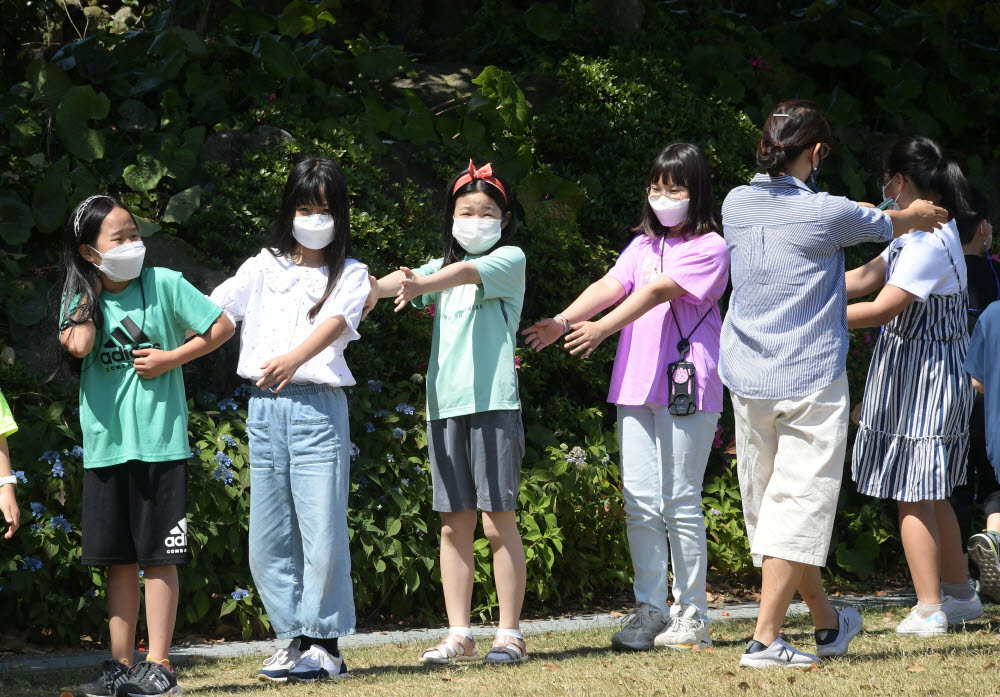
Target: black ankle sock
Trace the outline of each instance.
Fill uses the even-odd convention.
[[[819,629],[814,632],[816,644],[819,645],[825,645],[833,643],[837,638],[839,634],[839,628],[837,629]]]
[[[756,653],[760,651],[766,650],[768,647],[762,643],[754,639],[751,639],[746,648],[745,653],[751,654]]]
[[[324,639],[309,639],[310,645],[318,645],[324,649],[333,657],[339,657],[338,640],[335,636],[334,638]]]
[[[299,640],[299,650],[303,652],[310,648],[314,642],[314,640],[304,635],[301,635],[296,638]]]

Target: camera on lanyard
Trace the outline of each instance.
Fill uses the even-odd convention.
[[[685,359],[687,353],[689,349],[689,343],[687,339],[682,337],[677,346],[680,354],[679,360],[668,365],[668,374],[670,378],[670,384],[668,410],[671,415],[678,416],[690,415],[696,412],[696,407],[694,399],[695,385],[695,365]]]

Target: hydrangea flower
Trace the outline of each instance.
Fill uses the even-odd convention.
[[[23,560],[23,568],[30,571],[34,572],[40,569],[43,565],[42,561],[29,556],[25,556]]]
[[[248,396],[251,391],[249,386],[245,384],[240,384],[235,388],[234,392],[234,396],[238,398],[242,398]]]
[[[237,588],[234,592],[231,593],[231,597],[236,600],[239,601],[245,598],[249,595],[249,591],[241,588]]]
[[[236,440],[232,437],[228,435],[225,435],[220,438],[223,442],[230,446],[235,447],[237,444]]]
[[[568,463],[578,466],[584,465],[586,461],[586,452],[579,446],[574,446],[566,456]]]
[[[402,486],[407,487],[405,486],[409,486],[410,480],[406,478],[405,478],[401,480],[401,482]]]
[[[61,462],[60,457],[61,454],[57,451],[50,450],[45,452],[42,456],[38,458],[38,461],[44,461],[51,465],[53,465]]]
[[[140,569],[138,572],[138,576],[140,577],[144,577],[144,570]]]
[[[394,456],[390,453],[386,455],[387,459],[388,462],[393,463],[394,461]]]
[[[62,478],[64,474],[64,468],[61,462],[57,462],[52,466],[51,473],[52,476]]]
[[[42,525],[39,523],[34,523],[31,527],[32,532],[37,534],[42,532]]]
[[[218,481],[223,481],[227,484],[230,484],[234,481],[235,473],[225,465],[220,463],[216,468],[213,473],[214,478]]]
[[[353,461],[360,454],[360,450],[358,446],[351,441],[350,448],[350,457]]]
[[[229,467],[232,463],[231,458],[224,453],[224,452],[220,450],[216,454],[212,460],[221,466],[225,467]]]
[[[414,465],[413,468],[417,474],[422,474],[424,473],[424,469],[418,465]]]
[[[398,427],[393,429],[393,437],[396,439],[402,439],[405,434],[404,430]]]
[[[369,391],[374,392],[381,392],[383,385],[381,381],[375,380],[368,380],[367,384]]]
[[[21,483],[27,483],[27,478],[23,470],[16,470],[12,473]]]
[[[404,403],[400,403],[396,405],[395,410],[400,413],[403,413],[407,415],[414,415],[414,407],[408,404]]]
[[[197,444],[193,446],[193,451],[196,455],[200,455],[202,451],[202,450]]]
[[[719,509],[713,508],[711,508],[709,512],[710,516],[716,517],[722,515],[722,513]]]
[[[373,418],[378,419],[388,415],[388,410],[382,409],[377,411],[373,414]]]
[[[42,503],[38,502],[30,502],[30,508],[33,516],[38,516],[45,512],[47,509]]]
[[[55,516],[51,519],[52,528],[55,530],[59,530],[60,529],[67,533],[72,530],[71,524],[67,521],[63,515]]]
[[[370,422],[365,422],[364,426],[367,433],[371,433],[375,432],[376,429],[374,425]]]
[[[66,454],[77,458],[82,459],[84,455],[84,450],[82,446],[78,445],[74,445]]]
[[[238,404],[231,398],[225,398],[218,403],[218,409],[223,412],[230,408],[235,414],[238,410]]]
[[[85,596],[89,597],[90,598],[95,598],[96,596],[96,591],[94,588],[90,588],[85,592]]]

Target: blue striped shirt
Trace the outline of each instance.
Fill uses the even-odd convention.
[[[795,177],[757,174],[749,185],[735,188],[727,195],[722,208],[724,236],[731,255],[732,294],[721,334],[719,374],[731,391],[745,398],[780,399],[804,397],[830,384],[845,370],[848,348],[844,248],[864,242],[885,242],[893,237],[891,220],[885,213],[827,193],[814,193]]]

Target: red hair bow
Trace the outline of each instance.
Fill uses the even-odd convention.
[[[452,191],[453,194],[461,187],[477,179],[482,180],[490,184],[499,190],[503,196],[505,203],[507,200],[507,194],[503,186],[500,182],[493,174],[491,163],[487,163],[477,170],[471,158],[470,160],[468,170],[457,179]]]

